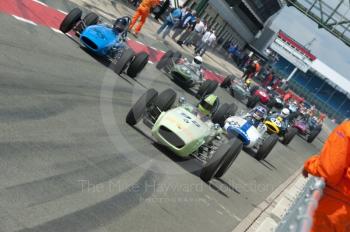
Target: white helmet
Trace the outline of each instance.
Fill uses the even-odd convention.
[[[201,56],[195,56],[193,60],[193,64],[201,65],[203,62],[203,60]]]
[[[284,108],[283,110],[282,108],[281,115],[283,118],[287,118],[290,114],[290,110],[286,108]]]

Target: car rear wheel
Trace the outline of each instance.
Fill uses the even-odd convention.
[[[254,85],[250,88],[250,94],[252,95],[256,94],[254,93],[260,88],[258,86]]]
[[[279,138],[278,135],[274,134],[271,134],[264,140],[262,144],[259,148],[255,156],[258,161],[265,159],[269,154],[278,141]]]
[[[308,143],[312,143],[314,140],[318,135],[321,131],[321,129],[317,128],[311,131],[309,136],[307,137],[307,141]]]
[[[86,27],[93,25],[96,25],[97,24],[99,20],[99,16],[96,14],[92,12],[89,13],[85,16],[83,20],[85,24]]]
[[[209,182],[218,172],[223,166],[225,162],[231,160],[233,156],[232,154],[236,152],[236,141],[231,140],[226,143],[220,146],[216,152],[213,155],[207,162],[205,166],[203,168],[200,174],[200,178],[205,182]],[[225,171],[227,171],[227,167]]]
[[[66,33],[73,29],[76,24],[81,20],[82,12],[82,10],[78,8],[75,8],[69,12],[68,15],[66,15],[64,19],[61,23],[59,29],[64,33]]]
[[[129,63],[130,64],[132,62],[135,56],[135,53],[130,49],[125,49],[123,53],[121,57],[120,57],[115,65],[114,70],[118,75],[122,74],[126,69]]]
[[[221,178],[227,171],[232,165],[240,153],[243,147],[243,145],[242,141],[238,139],[235,139],[232,141],[233,143],[230,150],[230,155],[228,155],[226,156],[222,166],[220,167],[218,171],[215,175],[216,178]]]
[[[156,68],[160,70],[164,68],[170,64],[171,59],[174,54],[175,53],[171,50],[168,50],[162,57],[158,63],[156,64]]]
[[[292,140],[298,132],[298,130],[296,128],[292,127],[291,127],[287,129],[287,131],[284,136],[283,143],[284,145],[288,145]]]
[[[133,78],[134,78],[144,69],[147,64],[149,59],[149,55],[147,53],[143,52],[136,54],[135,58],[131,63],[127,71],[127,75]]]
[[[143,94],[133,106],[128,113],[126,117],[126,122],[130,125],[136,125],[141,119],[144,115],[147,109],[151,104],[153,100],[157,97],[158,93],[157,91],[153,89],[149,89]]]
[[[199,89],[196,95],[198,97],[196,98],[201,98],[207,95],[214,93],[218,86],[218,83],[214,81],[210,80],[205,80],[199,88]]]
[[[259,101],[259,97],[257,96],[249,96],[248,99],[248,101],[246,105],[248,108],[254,108],[257,104]]]
[[[230,105],[227,103],[225,103],[221,105],[217,111],[213,114],[212,118],[212,122],[215,123],[219,124],[222,128],[224,126],[225,122],[226,119],[232,116],[234,116],[237,110],[237,106],[234,103]]]
[[[220,85],[220,87],[225,88],[226,88],[230,87],[231,83],[231,82],[234,78],[234,76],[230,75],[229,76],[228,75]]]
[[[168,111],[170,108],[171,110],[172,105],[175,103],[177,95],[175,91],[174,90],[169,88],[160,93],[155,99],[153,104],[158,107],[161,111]]]

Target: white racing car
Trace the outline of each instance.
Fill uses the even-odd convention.
[[[237,137],[241,140],[245,148],[255,151],[255,156],[257,160],[262,160],[266,158],[272,150],[275,145],[278,141],[279,137],[275,134],[267,134],[267,128],[262,121],[266,116],[267,112],[266,109],[261,106],[258,106],[244,116],[233,116],[226,119],[224,128],[226,131],[229,138]]]

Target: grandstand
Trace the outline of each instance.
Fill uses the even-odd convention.
[[[272,65],[276,72],[285,78],[286,78],[292,73],[296,66],[299,68],[298,70],[289,81],[289,87],[295,92],[304,98],[310,103],[316,105],[318,109],[324,112],[332,119],[336,119],[337,122],[341,122],[346,118],[350,118],[350,80],[349,80],[342,76],[333,69],[324,63],[315,56],[305,47],[290,37],[284,32],[280,31],[277,35],[276,40],[284,42],[286,48],[285,50],[295,54],[293,56],[290,54],[286,55],[278,50],[275,42],[269,47],[278,54],[278,58]],[[294,57],[299,57],[302,62],[309,66],[306,68],[296,62]],[[281,47],[281,42],[277,43]]]

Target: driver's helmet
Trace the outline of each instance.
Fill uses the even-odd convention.
[[[268,86],[267,89],[268,91],[272,91],[272,87],[270,86]]]
[[[219,104],[219,100],[218,96],[211,94],[202,99],[198,105],[198,109],[203,115],[207,116],[213,113],[218,106]]]
[[[250,86],[252,82],[252,81],[249,77],[245,82],[246,86],[249,87],[250,87]]]
[[[261,106],[257,106],[253,111],[251,114],[253,118],[259,121],[265,118],[266,114],[267,114],[267,110],[263,107]]]
[[[113,25],[113,29],[118,33],[124,32],[127,29],[128,25],[128,20],[124,17],[120,18],[117,18]]]
[[[290,110],[286,108],[284,108],[283,110],[282,108],[281,115],[282,118],[287,118],[290,114]]]
[[[192,64],[197,66],[201,66],[201,65],[203,62],[203,60],[201,56],[195,56],[192,62]]]

